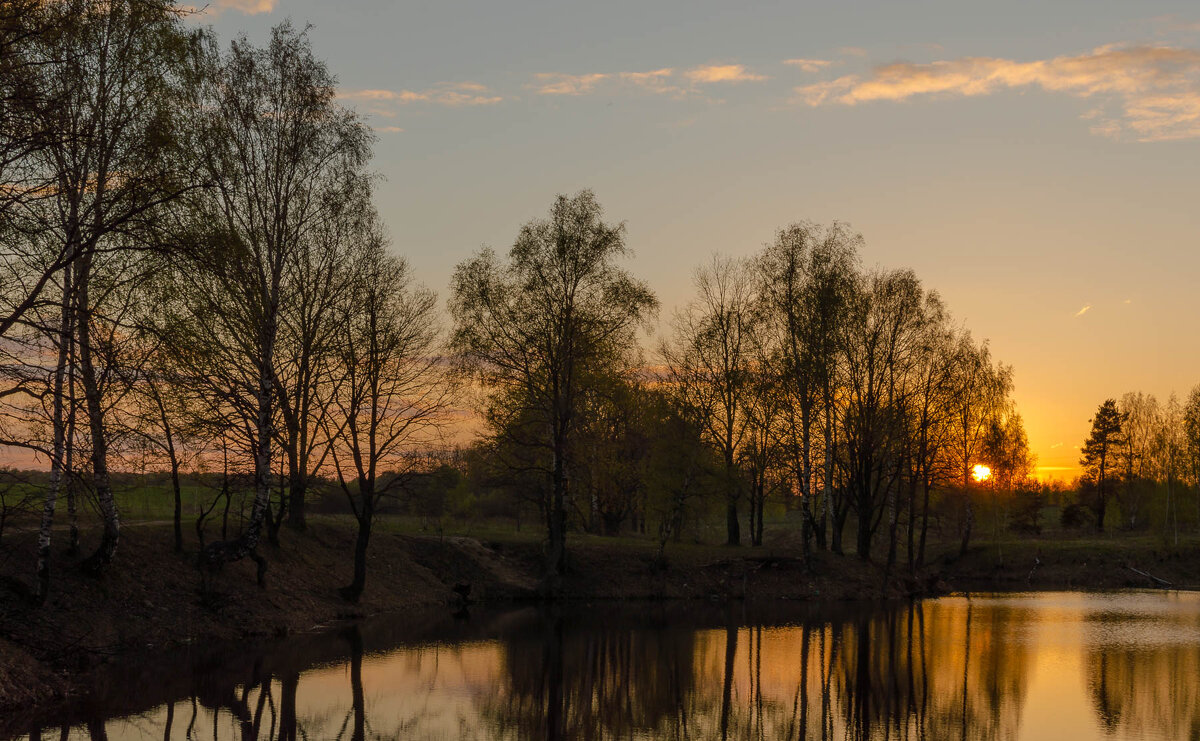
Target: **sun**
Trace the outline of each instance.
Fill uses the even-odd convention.
[[[981,464],[975,464],[972,469],[972,477],[977,482],[982,482],[991,478],[991,470],[988,466]]]

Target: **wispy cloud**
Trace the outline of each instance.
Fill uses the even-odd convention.
[[[501,102],[504,98],[491,92],[486,86],[472,82],[460,82],[458,83],[441,83],[425,90],[416,91],[408,90],[366,89],[343,91],[339,92],[339,98],[376,106],[380,104],[395,104],[430,103],[449,106],[467,106],[488,105]]]
[[[405,130],[401,127],[395,126],[384,126],[380,127],[373,127],[374,130],[381,133],[401,133]]]
[[[540,95],[563,96],[580,96],[600,92],[614,92],[622,88],[681,98],[704,95],[703,88],[709,85],[764,81],[766,76],[755,73],[742,64],[722,64],[718,65],[701,65],[682,70],[671,67],[642,71],[604,72],[576,74],[544,72],[536,74],[533,81],[528,87]]]
[[[783,60],[783,64],[794,66],[799,68],[805,72],[817,72],[834,64],[832,61],[819,59],[794,58]]]
[[[535,75],[537,82],[534,87],[539,94],[548,95],[582,95],[590,92],[600,83],[613,76],[606,73],[596,73],[576,75],[557,73],[539,73]]]
[[[687,90],[676,83],[676,71],[672,68],[663,68],[656,70],[641,72],[624,72],[619,75],[620,80],[656,94],[672,95],[678,97],[686,94]]]
[[[1080,317],[1087,313],[1092,307],[1092,305],[1085,305],[1074,314],[1074,317]]]
[[[850,75],[794,88],[801,101],[812,106],[832,104],[851,105],[876,101],[903,101],[922,96],[981,96],[1007,89],[1036,88],[1099,101],[1102,107],[1089,110],[1084,117],[1097,122],[1090,126],[1093,133],[1108,136],[1130,135],[1142,141],[1159,141],[1200,137],[1200,50],[1167,46],[1131,46],[1109,45],[1078,55],[1026,62],[990,57],[971,57],[928,63],[899,62],[878,67],[868,76]]]
[[[1063,446],[1063,442],[1058,442],[1048,447],[1052,450],[1059,448]]]
[[[731,83],[763,81],[767,77],[751,72],[742,64],[725,64],[723,65],[702,65],[689,69],[685,74],[686,78],[692,82],[705,84],[718,83]]]

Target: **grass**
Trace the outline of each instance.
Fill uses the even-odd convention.
[[[1085,559],[1092,555],[1126,553],[1132,556],[1159,553],[1194,552],[1200,549],[1200,537],[1193,522],[1181,522],[1177,545],[1172,531],[1164,534],[1161,528],[1126,533],[1111,527],[1102,535],[1090,530],[1065,530],[1060,526],[1058,506],[1048,506],[1041,515],[1042,534],[1025,536],[1003,528],[996,512],[985,504],[978,511],[971,551],[987,562],[1031,562],[1041,554],[1053,553],[1059,558],[1075,557]],[[464,536],[498,544],[524,545],[540,543],[544,537],[544,525],[538,517],[524,517],[519,525],[511,518],[475,519],[435,518],[389,513],[378,518],[375,532],[427,536]],[[124,523],[170,522],[174,513],[173,495],[164,475],[120,475],[114,478],[114,494]],[[799,514],[778,508],[768,510],[764,528],[766,550],[799,546]],[[652,551],[659,545],[656,534],[626,533],[614,537],[572,532],[571,545]],[[182,488],[184,527],[190,531],[197,515],[212,504],[220,493],[212,486],[186,479]],[[960,539],[953,523],[933,521],[930,528],[927,563],[956,557]],[[723,528],[715,525],[690,534],[681,542],[671,542],[667,549],[676,553],[710,553],[723,548]],[[41,503],[39,484],[35,482],[16,486],[38,488],[27,511],[11,517],[8,524],[21,529],[36,525]],[[230,527],[235,527],[250,505],[246,492],[236,491],[230,500]],[[98,519],[92,498],[84,496],[81,506],[81,521],[86,528]],[[350,523],[349,514],[310,513],[313,522]],[[854,549],[854,521],[849,522],[843,542],[849,553]],[[65,501],[59,500],[59,523],[65,524]],[[220,519],[224,504],[219,502],[211,517]],[[885,535],[881,532],[875,540],[882,550]],[[898,551],[902,560],[906,551],[903,542]],[[16,488],[9,489],[8,498],[15,499]]]

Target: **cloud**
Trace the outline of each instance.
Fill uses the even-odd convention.
[[[1092,305],[1085,305],[1078,311],[1073,315],[1076,317],[1080,317],[1087,313],[1092,307]]]
[[[369,104],[378,109],[381,104],[395,104],[430,103],[449,106],[467,106],[488,105],[501,102],[504,98],[492,94],[486,86],[473,82],[441,83],[423,91],[375,89],[367,89],[339,92],[339,98]],[[389,115],[384,109],[371,111],[380,115]]]
[[[1059,448],[1063,446],[1063,442],[1058,442],[1048,447],[1052,450]]]
[[[403,128],[396,126],[384,126],[380,127],[373,127],[374,130],[381,133],[401,133],[405,130]]]
[[[534,76],[539,81],[535,85],[536,91],[543,95],[569,95],[576,96],[591,92],[600,82],[609,79],[611,75],[604,73],[596,73],[576,75],[557,73],[539,73]]]
[[[819,71],[834,64],[834,62],[828,60],[797,58],[783,60],[784,64],[799,67],[802,71],[811,73]]]
[[[811,106],[834,104],[849,105],[879,101],[903,101],[922,96],[965,97],[986,95],[1008,89],[1036,88],[1097,101],[1100,105],[1084,113],[1084,118],[1097,121],[1090,128],[1094,134],[1109,136],[1130,135],[1142,141],[1200,138],[1200,50],[1167,46],[1132,46],[1108,45],[1084,54],[1025,62],[989,57],[971,57],[928,63],[900,62],[877,67],[868,76],[850,75],[794,88],[800,100]]]
[[[738,64],[728,64],[726,65],[703,65],[692,68],[685,73],[686,78],[694,83],[708,84],[713,83],[746,82],[761,81],[768,78],[748,71],[744,65]]]
[[[737,64],[721,65],[701,65],[682,71],[669,67],[645,71],[604,72],[580,74],[554,73],[537,73],[529,87],[541,95],[583,96],[603,90],[611,92],[623,87],[660,95],[668,95],[678,99],[694,96],[703,97],[702,86],[717,83],[734,83],[760,81],[768,78],[750,71],[743,65]]]

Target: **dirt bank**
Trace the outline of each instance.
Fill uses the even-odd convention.
[[[1076,540],[1033,540],[974,546],[963,559],[946,557],[931,564],[930,571],[936,575],[942,589],[958,591],[1009,591],[1027,589],[1095,589],[1150,588],[1200,589],[1200,543],[1192,539],[1177,546],[1152,537],[1096,537]]]
[[[471,599],[482,604],[538,600],[542,557],[537,544],[484,542],[471,538],[377,534],[371,541],[367,590],[360,605],[347,605],[336,591],[349,580],[354,531],[341,523],[318,523],[302,534],[284,531],[282,548],[261,547],[270,564],[265,590],[255,585],[253,562],[231,564],[216,580],[214,593],[202,599],[193,553],[173,554],[171,527],[157,524],[125,527],[116,561],[100,579],[85,575],[78,567],[79,558],[57,552],[52,592],[43,608],[34,607],[27,598],[34,558],[34,534],[21,532],[6,537],[0,558],[0,708],[57,700],[80,691],[82,677],[120,653],[210,641],[281,635],[316,630],[342,620],[385,614],[414,614],[431,609],[450,610],[457,601],[453,587],[469,583]],[[570,550],[570,572],[562,584],[562,596],[571,600],[704,599],[805,599],[838,600],[903,595],[911,586],[895,580],[885,591],[880,571],[856,560],[821,555],[806,569],[797,553],[787,549],[740,550],[686,545],[669,550],[667,566],[655,565],[650,544],[576,544]]]
[[[301,533],[284,531],[282,548],[264,545],[260,551],[270,560],[266,589],[255,586],[253,563],[232,564],[216,580],[213,594],[202,598],[193,554],[174,555],[169,525],[134,525],[124,529],[116,563],[100,578],[86,576],[78,567],[79,558],[56,553],[55,580],[46,606],[35,608],[27,598],[34,558],[34,534],[10,534],[0,549],[0,709],[57,701],[83,692],[90,678],[116,655],[217,641],[234,641],[312,632],[344,620],[395,614],[401,621],[451,613],[458,601],[454,586],[470,584],[470,599],[483,605],[540,600],[542,557],[539,545],[526,541],[379,533],[372,539],[366,592],[360,605],[347,605],[336,590],[349,580],[354,533],[348,523],[326,520]],[[855,558],[819,553],[806,566],[798,549],[788,545],[735,549],[711,546],[671,545],[666,565],[655,562],[653,545],[644,541],[577,538],[570,548],[569,571],[558,594],[566,600],[820,601],[871,600],[955,591],[1110,588],[1160,586],[1187,588],[1200,584],[1200,541],[1171,549],[1149,540],[1023,541],[1013,545],[974,547],[964,559],[938,559],[918,578],[895,572],[886,581],[880,568]]]

